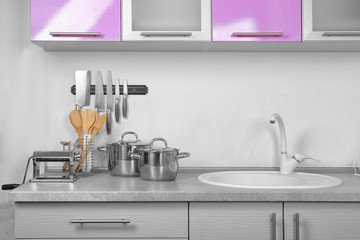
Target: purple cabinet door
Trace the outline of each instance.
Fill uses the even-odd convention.
[[[120,0],[31,0],[31,40],[34,41],[120,41]]]
[[[301,41],[301,0],[212,0],[213,37],[213,41],[297,41]]]

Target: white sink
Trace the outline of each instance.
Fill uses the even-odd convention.
[[[221,172],[215,172],[203,174],[198,177],[198,180],[205,183],[213,185],[229,187],[242,188],[274,189],[303,189],[326,188],[338,186],[342,184],[342,180],[334,177],[323,175],[297,172],[289,175],[283,175],[276,171],[223,171]]]

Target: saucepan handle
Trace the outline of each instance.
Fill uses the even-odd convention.
[[[191,156],[189,152],[182,152],[178,154],[177,157],[178,159],[190,157]]]

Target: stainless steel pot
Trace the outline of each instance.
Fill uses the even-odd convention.
[[[113,176],[130,177],[136,177],[140,176],[139,169],[139,160],[131,157],[131,154],[137,152],[137,150],[149,148],[149,143],[145,143],[138,140],[138,135],[134,132],[126,132],[121,135],[121,140],[115,143],[108,144],[105,146],[96,148],[99,151],[108,152],[108,169],[109,173]],[[134,135],[136,139],[135,141],[125,141],[124,138],[127,135]]]
[[[178,149],[168,147],[166,139],[161,138],[155,138],[150,141],[150,148],[138,149],[139,154],[135,153],[131,157],[139,159],[140,175],[141,179],[152,181],[170,181],[174,180],[177,176],[179,166],[178,159],[189,157],[191,153],[185,152],[180,153]],[[153,147],[153,143],[157,141],[162,141],[165,145],[165,147],[160,149]]]

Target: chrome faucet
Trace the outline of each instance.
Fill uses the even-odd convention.
[[[280,173],[283,174],[291,174],[293,171],[297,166],[297,165],[305,160],[312,160],[320,163],[320,161],[300,154],[298,153],[293,153],[291,156],[287,154],[287,147],[286,134],[284,124],[282,119],[280,115],[276,113],[273,113],[270,117],[270,123],[273,124],[278,123],[279,130],[280,136],[281,157],[280,166]]]

